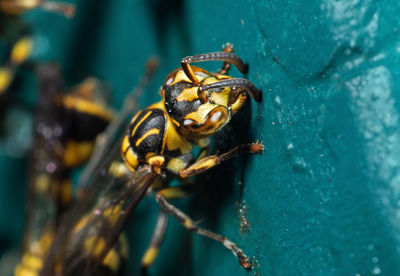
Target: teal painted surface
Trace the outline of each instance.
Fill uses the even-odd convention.
[[[72,84],[91,74],[108,81],[112,85],[115,105],[120,107],[124,95],[136,84],[147,58],[155,54],[160,57],[161,64],[154,80],[141,100],[143,107],[159,99],[158,88],[167,74],[179,66],[180,59],[187,55],[218,50],[226,42],[233,43],[238,54],[251,65],[248,78],[264,91],[262,104],[251,103],[242,110],[222,134],[217,135],[216,147],[225,150],[237,144],[259,139],[265,142],[266,149],[262,156],[240,157],[199,178],[199,193],[192,199],[179,200],[176,204],[197,219],[204,219],[203,225],[236,241],[258,266],[251,272],[243,271],[228,251],[211,241],[189,234],[172,220],[160,255],[151,271],[153,275],[296,275],[400,275],[399,199],[400,181],[399,83],[400,45],[399,25],[400,7],[396,1],[341,0],[311,1],[225,1],[138,1],[93,1],[79,2],[76,18],[70,21],[58,16],[35,11],[26,16],[48,49],[37,54],[38,59],[56,59],[63,65],[67,83]],[[23,169],[23,160],[12,161],[2,156],[1,190],[17,197],[20,203],[1,201],[2,210],[20,205],[13,224],[8,214],[0,212],[2,238],[11,237],[15,242],[21,230],[21,196],[14,193],[8,185],[21,186],[23,182],[19,172]],[[131,223],[129,233],[132,243],[129,267],[133,272],[150,237],[157,212],[157,204],[148,198],[138,209]],[[237,205],[245,206],[245,215],[250,227],[239,228],[240,210]],[[21,88],[30,89],[34,82],[30,78]],[[206,69],[215,70],[219,64],[203,64]],[[10,175],[10,167],[15,168],[15,175]],[[234,68],[232,75],[241,76]]]

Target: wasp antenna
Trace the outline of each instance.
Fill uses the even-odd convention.
[[[63,2],[55,1],[44,1],[40,6],[42,9],[48,11],[61,14],[68,18],[72,18],[74,16],[75,12],[75,6],[76,5]]]
[[[248,73],[249,65],[246,63],[244,63],[243,68],[244,66],[242,73],[246,75]]]
[[[226,87],[230,87],[241,88],[245,90],[256,102],[261,102],[262,98],[262,95],[261,90],[257,89],[257,88],[253,83],[246,79],[237,78],[233,78],[233,79],[222,80],[217,82],[205,85],[201,88],[204,90],[214,89]]]

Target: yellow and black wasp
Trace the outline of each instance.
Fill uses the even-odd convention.
[[[145,272],[155,259],[164,236],[167,222],[167,216],[172,215],[188,230],[215,240],[221,243],[237,257],[241,266],[247,269],[252,268],[249,260],[243,252],[236,244],[225,237],[200,227],[190,217],[170,203],[171,199],[185,197],[190,193],[190,184],[169,187],[167,183],[174,178],[184,182],[184,178],[201,173],[214,167],[240,153],[260,153],[263,149],[263,143],[255,143],[238,146],[226,153],[218,155],[210,155],[210,137],[223,128],[234,114],[242,107],[249,95],[257,102],[261,101],[262,95],[255,85],[246,79],[232,77],[227,74],[232,63],[241,73],[246,73],[248,67],[233,51],[233,45],[227,44],[222,51],[186,57],[181,62],[181,67],[167,76],[160,90],[162,100],[137,113],[132,119],[122,139],[113,151],[121,154],[123,162],[115,161],[112,152],[105,160],[104,164],[99,167],[98,174],[92,176],[88,184],[82,188],[79,195],[80,199],[62,223],[51,247],[40,275],[100,275],[114,275],[121,260],[117,252],[123,245],[121,233],[129,217],[146,193],[156,192],[155,198],[162,209],[149,247],[142,260],[142,267]],[[211,73],[199,67],[191,66],[191,62],[224,61],[223,66],[217,73]],[[201,152],[194,158],[192,151],[196,145]]]
[[[42,65],[38,71],[39,92],[34,125],[34,142],[30,162],[29,186],[27,208],[27,220],[22,249],[22,257],[15,269],[15,276],[25,276],[38,275],[44,258],[57,230],[60,218],[73,202],[73,193],[70,178],[70,171],[89,159],[92,152],[96,136],[104,130],[113,117],[113,113],[107,105],[101,84],[96,79],[90,78],[71,90],[65,93],[62,84],[61,76],[58,67],[54,65]]]

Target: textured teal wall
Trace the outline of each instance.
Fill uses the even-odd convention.
[[[120,107],[124,95],[136,84],[147,58],[156,53],[160,58],[161,64],[154,80],[141,100],[143,107],[159,99],[157,91],[165,76],[179,65],[180,59],[187,55],[219,50],[224,42],[234,43],[236,52],[251,65],[248,78],[263,90],[264,98],[262,104],[250,103],[218,137],[217,146],[225,150],[237,144],[258,139],[264,141],[266,149],[262,156],[241,157],[226,164],[199,179],[199,192],[193,199],[181,200],[176,204],[198,219],[204,219],[202,225],[228,236],[239,244],[258,266],[251,272],[243,271],[228,251],[214,242],[189,234],[172,220],[159,258],[151,269],[152,275],[300,275],[400,275],[400,134],[399,129],[400,85],[400,7],[397,1],[348,0],[302,1],[281,0],[147,1],[99,1],[91,0],[78,3],[76,18],[70,21],[58,16],[36,11],[26,15],[47,50],[37,53],[37,59],[56,59],[63,65],[67,83],[72,84],[91,74],[108,81],[112,86],[115,105]],[[129,235],[132,241],[130,269],[136,270],[141,255],[150,237],[157,212],[157,204],[148,198],[138,209],[130,225]],[[15,237],[21,227],[22,203],[0,201],[1,235]],[[23,170],[22,160],[11,161],[2,156],[1,195],[21,185],[21,179],[6,173],[11,166]],[[14,223],[10,223],[2,209],[11,209],[9,204],[21,206]],[[213,71],[219,66],[215,63],[203,65]],[[23,87],[29,89],[33,82],[30,78]],[[241,76],[235,68],[231,74]],[[240,227],[240,221],[249,225]]]

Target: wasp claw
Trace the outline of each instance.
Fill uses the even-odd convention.
[[[250,270],[252,267],[251,263],[249,262],[249,258],[245,258],[243,259],[239,259],[239,262],[241,266],[247,270]]]
[[[256,142],[251,144],[250,147],[251,154],[252,153],[262,154],[260,153],[265,149],[264,144],[262,141],[257,140]]]

